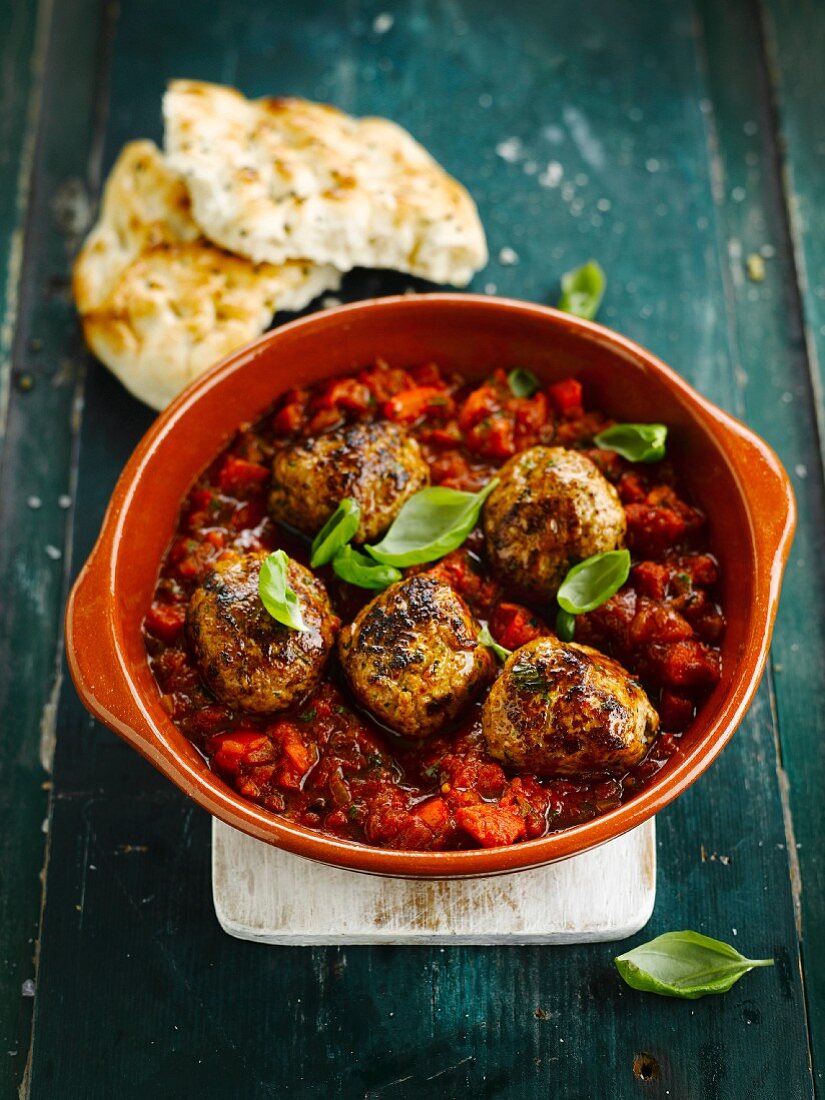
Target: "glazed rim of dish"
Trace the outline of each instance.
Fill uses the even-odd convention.
[[[574,856],[626,833],[662,809],[696,780],[728,743],[754,696],[766,662],[784,567],[795,527],[795,503],[789,480],[774,452],[757,435],[697,393],[682,378],[640,345],[598,325],[546,307],[515,300],[470,294],[428,294],[367,300],[314,314],[283,325],[236,352],[199,379],[161,414],[140,442],[118,480],[97,541],[72,590],[66,611],[66,648],[70,672],[84,705],[99,719],[125,739],[197,803],[227,823],[255,837],[305,857],[367,873],[429,878],[489,875],[530,868]],[[328,329],[366,312],[414,315],[422,306],[470,318],[481,308],[556,327],[657,374],[693,423],[714,438],[744,506],[754,566],[751,628],[741,669],[721,697],[709,696],[685,737],[690,742],[629,801],[583,824],[507,847],[443,851],[409,851],[374,847],[333,837],[300,825],[244,799],[213,773],[193,745],[179,747],[183,737],[162,706],[154,680],[141,686],[136,679],[136,657],[139,652],[149,673],[142,638],[128,638],[126,632],[142,622],[147,607],[136,607],[121,583],[120,550],[124,529],[144,475],[151,474],[156,453],[196,414],[198,402],[295,330]],[[270,404],[287,387],[275,380]],[[201,471],[193,466],[189,471],[190,483]],[[263,411],[256,407],[245,419],[252,420]],[[215,454],[226,440],[215,439]],[[759,497],[758,525],[754,512]]]

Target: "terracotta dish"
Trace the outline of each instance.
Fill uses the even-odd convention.
[[[795,524],[795,504],[789,480],[773,451],[753,433],[701,396],[644,348],[597,325],[537,305],[471,295],[437,294],[380,299],[323,312],[281,327],[224,361],[195,383],[160,416],[138,446],[117,483],[98,541],[71,593],[66,616],[67,656],[72,677],[85,706],[210,813],[252,836],[308,858],[370,873],[426,878],[447,878],[502,873],[562,860],[617,837],[662,809],[700,776],[729,741],[754,696],[767,657],[783,571]],[[593,403],[620,421],[661,421],[669,426],[669,449],[691,494],[707,515],[713,548],[721,564],[720,601],[728,616],[722,678],[681,740],[680,749],[636,797],[600,817],[543,838],[502,848],[433,852],[387,850],[335,839],[292,823],[245,800],[223,783],[165,713],[147,659],[141,628],[181,502],[197,475],[229,440],[239,423],[253,420],[297,379],[308,383],[361,367],[378,357],[399,365],[432,360],[479,380],[500,366],[526,365],[546,382],[572,376],[582,381]]]

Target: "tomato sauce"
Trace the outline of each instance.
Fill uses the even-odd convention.
[[[380,362],[356,374],[289,390],[257,424],[245,426],[195,483],[182,505],[177,532],[163,562],[154,598],[144,623],[147,651],[166,711],[208,760],[213,770],[244,797],[295,822],[341,838],[398,849],[434,850],[500,846],[531,839],[592,819],[637,793],[678,749],[679,739],[721,673],[719,644],[726,622],[713,596],[719,567],[706,545],[704,517],[683,495],[669,461],[637,466],[594,446],[593,438],[612,422],[598,410],[586,409],[580,383],[569,378],[526,397],[513,396],[504,370],[475,385],[430,363],[402,370]],[[577,618],[575,640],[609,653],[640,679],[661,716],[662,728],[645,760],[620,779],[556,780],[509,772],[485,753],[480,727],[480,703],[469,708],[460,727],[414,745],[381,728],[353,702],[333,655],[321,684],[299,707],[278,716],[256,716],[226,707],[205,688],[184,638],[188,598],[223,553],[281,549],[308,565],[309,541],[269,519],[266,507],[273,454],[296,439],[369,418],[394,420],[418,439],[430,468],[432,484],[478,491],[507,459],[530,446],[549,444],[583,450],[616,486],[627,516],[627,543],[634,562],[628,582],[599,609]],[[552,619],[511,599],[485,568],[482,532],[475,530],[463,547],[435,564],[415,568],[437,572],[452,584],[501,645],[512,650],[552,630]],[[319,571],[341,620],[350,621],[372,594],[339,581],[327,566]]]

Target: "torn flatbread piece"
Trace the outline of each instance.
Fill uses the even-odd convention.
[[[408,133],[395,123],[381,118],[355,119],[333,107],[295,98],[267,98],[250,101],[234,89],[196,81],[173,80],[164,98],[165,148],[170,165],[185,178],[192,200],[193,215],[207,237],[221,246],[257,262],[281,263],[298,255],[345,271],[357,266],[397,269],[437,282],[464,286],[487,261],[486,241],[475,205],[465,188],[446,173]]]
[[[252,340],[269,326],[276,310],[300,310],[321,292],[337,289],[341,276],[334,268],[297,260],[282,265],[256,264],[221,250],[206,240],[191,215],[188,191],[183,181],[168,168],[159,149],[150,141],[137,141],[125,146],[106,184],[100,217],[81,250],[74,267],[73,290],[88,346],[136,397],[154,408],[163,408],[196,377],[235,349]]]

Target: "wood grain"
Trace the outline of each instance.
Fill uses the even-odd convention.
[[[659,896],[652,922],[637,939],[688,926],[778,960],[775,969],[746,976],[729,994],[689,1004],[641,995],[621,985],[607,947],[263,949],[226,937],[212,916],[209,892],[209,822],[115,738],[88,719],[68,686],[60,694],[48,868],[30,1081],[30,1097],[314,1096],[635,1097],[811,1096],[812,1087],[789,844],[777,739],[794,786],[813,792],[816,781],[799,775],[816,736],[813,666],[816,650],[814,563],[822,532],[807,370],[764,63],[750,3],[640,5],[631,0],[594,0],[572,18],[563,6],[454,0],[385,9],[365,0],[288,8],[218,0],[205,9],[191,0],[109,6],[69,0],[56,9],[20,310],[18,348],[37,333],[48,344],[37,363],[39,403],[18,403],[13,464],[3,476],[6,550],[1,562],[36,562],[46,529],[25,533],[27,479],[65,479],[69,464],[71,388],[61,384],[60,362],[85,368],[73,557],[78,565],[92,544],[115,476],[150,418],[98,366],[81,355],[69,304],[48,277],[66,272],[67,249],[52,220],[52,201],[66,175],[95,182],[94,121],[105,122],[104,165],[131,136],[160,137],[159,97],[167,75],[235,81],[250,95],[279,90],[331,100],[348,110],[389,114],[408,127],[477,195],[494,257],[474,288],[554,301],[561,272],[595,255],[609,273],[603,319],[656,351],[711,397],[748,418],[810,473],[798,482],[804,507],[796,570],[779,622],[776,668],[730,747],[702,780],[658,818]],[[54,650],[55,588],[46,588],[46,612],[13,703],[27,739],[34,737]],[[734,239],[749,247],[763,224],[774,249],[764,286],[739,281]],[[404,278],[354,272],[343,295],[354,298],[409,286]],[[17,637],[33,615],[28,590],[12,588]],[[514,250],[518,263],[502,262],[502,248]],[[110,39],[102,15],[117,19]]]
[[[655,823],[651,821],[601,847],[576,858],[527,872],[484,879],[424,882],[367,876],[314,863],[267,846],[216,820],[212,832],[212,885],[215,910],[221,927],[232,935],[259,943],[301,947],[322,945],[347,947],[354,944],[471,945],[567,944],[621,940],[640,931],[650,918],[655,900]]]

